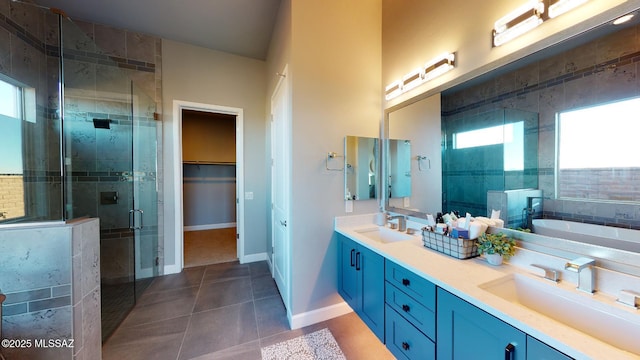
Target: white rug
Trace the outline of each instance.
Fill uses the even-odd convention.
[[[261,349],[263,360],[282,360],[286,359],[295,360],[346,360],[334,337],[329,330],[326,328],[321,330],[269,346],[265,347]]]

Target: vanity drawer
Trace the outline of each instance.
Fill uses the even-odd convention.
[[[385,280],[390,283],[419,302],[424,306],[429,309],[435,310],[436,296],[436,286],[432,283],[424,279],[392,261],[386,260],[385,267]]]
[[[435,359],[435,344],[427,337],[389,306],[387,304],[386,311],[385,331],[386,335],[386,346],[397,359],[418,359],[422,360]]]
[[[399,314],[412,324],[419,330],[431,339],[435,339],[436,318],[435,309],[429,309],[391,284],[386,281],[385,288],[385,300],[388,306],[394,309]]]

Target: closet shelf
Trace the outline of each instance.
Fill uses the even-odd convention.
[[[190,160],[187,160],[183,161],[183,164],[194,165],[236,165],[236,162],[226,162],[206,161],[198,161]]]

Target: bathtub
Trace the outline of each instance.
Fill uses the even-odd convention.
[[[560,220],[546,219],[533,219],[533,230],[535,234],[565,239],[612,248],[640,253],[640,231],[606,226]]]

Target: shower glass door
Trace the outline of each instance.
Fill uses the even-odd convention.
[[[157,142],[158,123],[155,119],[156,103],[134,84],[132,84],[132,160],[133,206],[130,210],[130,227],[134,234],[136,293],[138,297],[149,284],[151,278],[158,275],[159,263],[159,258],[157,253],[159,232],[158,213]]]

